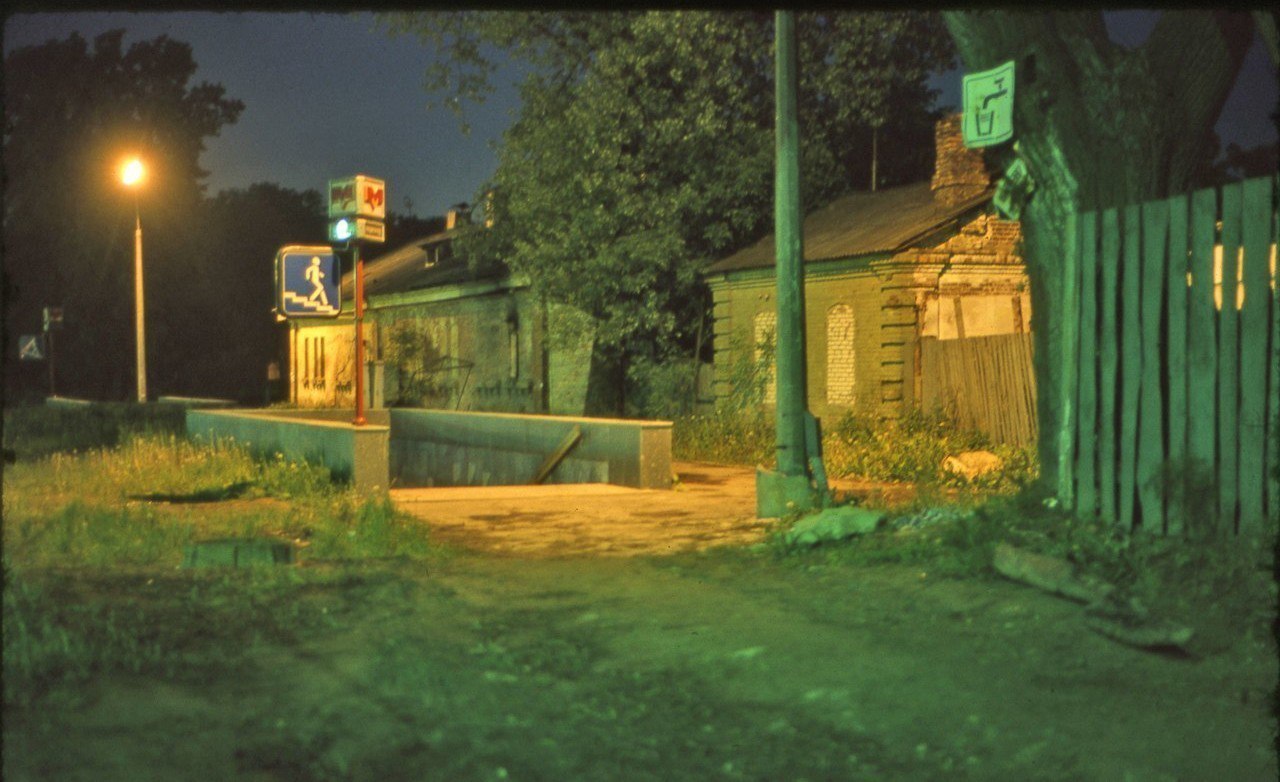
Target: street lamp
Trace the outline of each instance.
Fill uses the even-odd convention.
[[[135,277],[137,396],[138,402],[145,403],[147,398],[146,377],[142,253],[142,233],[138,200],[138,190],[145,176],[145,169],[140,159],[134,158],[127,161],[122,167],[121,178],[124,185],[134,191],[135,209]]]

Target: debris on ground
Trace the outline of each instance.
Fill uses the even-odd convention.
[[[987,473],[1000,470],[1003,466],[1003,460],[997,454],[984,450],[976,450],[963,452],[943,458],[942,468],[945,472],[960,475],[970,480]]]
[[[1088,628],[1112,640],[1141,649],[1175,649],[1189,654],[1187,646],[1195,632],[1189,627],[1151,617],[1147,609],[1135,598],[1121,600],[1114,586],[1104,581],[1078,572],[1072,564],[1062,559],[1021,550],[1002,542],[995,549],[993,566],[999,573],[1013,580],[1086,604],[1085,623]]]
[[[1085,574],[1077,574],[1075,566],[1065,560],[1018,549],[1006,543],[1000,543],[995,548],[993,566],[995,570],[1006,577],[1079,602],[1090,604],[1101,602],[1115,589],[1112,585]]]
[[[890,525],[897,530],[915,530],[928,528],[940,524],[954,523],[974,517],[973,511],[943,506],[945,507],[931,507],[897,516],[890,521]]]
[[[883,511],[877,511],[847,506],[841,506],[826,509],[801,519],[783,535],[784,542],[791,546],[812,546],[825,542],[837,541],[874,532],[886,515]]]

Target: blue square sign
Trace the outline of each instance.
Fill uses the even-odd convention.
[[[277,313],[287,318],[312,317],[337,317],[341,311],[340,286],[341,273],[338,259],[332,248],[325,246],[304,246],[294,245],[281,248],[276,255]]]

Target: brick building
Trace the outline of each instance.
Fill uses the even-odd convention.
[[[452,243],[462,231],[473,230],[464,212],[451,211],[444,230],[365,261],[365,336],[369,404],[408,405],[462,410],[583,414],[588,370],[591,340],[560,333],[573,314],[549,310],[530,290],[527,281],[512,273],[504,263],[495,260],[473,267],[452,253]],[[334,320],[296,320],[289,323],[289,401],[302,407],[340,407],[354,404],[354,286],[351,272],[342,279],[343,314]],[[549,321],[558,338],[547,340]]]
[[[920,347],[925,339],[942,341],[1030,332],[1031,315],[1028,279],[1019,253],[1020,225],[997,217],[992,206],[993,182],[980,152],[963,147],[958,115],[939,121],[935,138],[937,158],[933,180],[874,192],[853,192],[808,215],[803,222],[809,407],[817,416],[835,419],[849,409],[893,418],[928,395]],[[717,400],[733,394],[737,366],[765,356],[776,324],[775,252],[772,235],[710,266],[704,273],[714,297],[715,383]],[[765,404],[774,403],[773,380],[767,384]]]

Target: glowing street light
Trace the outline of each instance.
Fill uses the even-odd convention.
[[[127,161],[121,169],[121,179],[124,185],[134,191],[135,203],[135,279],[137,398],[140,403],[145,403],[147,398],[146,375],[143,281],[142,254],[142,233],[138,200],[138,190],[145,176],[145,168],[141,160],[134,158]]]

